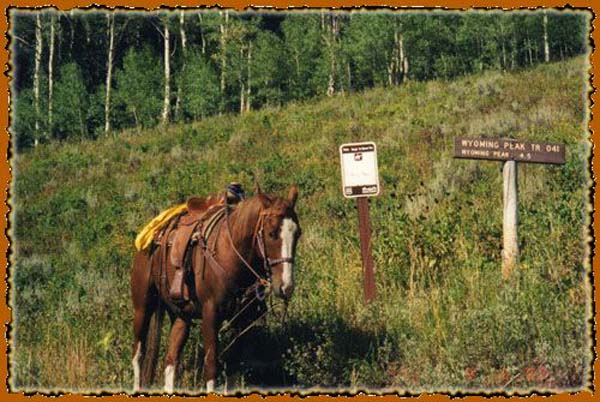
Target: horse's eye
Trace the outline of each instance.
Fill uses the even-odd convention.
[[[269,236],[274,240],[276,240],[278,237],[278,229],[273,229],[275,230],[270,231]]]

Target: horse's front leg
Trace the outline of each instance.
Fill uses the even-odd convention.
[[[206,389],[207,393],[214,392],[215,383],[217,371],[217,348],[218,336],[217,332],[218,322],[216,309],[213,303],[209,302],[203,306],[202,317],[202,330],[203,342],[205,351],[204,356],[204,378],[206,385]]]
[[[170,333],[169,344],[167,354],[165,360],[165,380],[164,391],[170,394],[174,392],[175,373],[181,352],[189,335],[190,322],[178,316],[173,323]]]

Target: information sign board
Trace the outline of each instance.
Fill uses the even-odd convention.
[[[362,142],[360,143],[350,143],[341,145],[339,149],[341,161],[343,195],[348,198],[376,196],[380,194],[380,189],[378,173],[376,144],[373,142]]]
[[[476,159],[497,160],[512,160],[520,162],[556,164],[565,164],[565,145],[561,144],[540,142],[522,141],[509,139],[487,138],[463,138],[455,137],[454,158]]]

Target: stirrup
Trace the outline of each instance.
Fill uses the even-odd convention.
[[[175,270],[175,274],[169,290],[169,296],[172,300],[177,302],[184,301],[183,283],[183,279],[184,275],[183,268],[178,268]]]

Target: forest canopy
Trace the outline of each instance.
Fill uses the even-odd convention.
[[[530,11],[414,12],[365,11],[337,12],[322,11],[278,13],[199,10],[150,12],[60,11],[53,9],[30,11],[12,8],[10,14],[12,131],[14,144],[21,149],[52,140],[93,138],[131,128],[139,130],[161,124],[195,121],[211,115],[227,113],[243,113],[264,107],[275,107],[320,96],[332,96],[371,88],[401,85],[408,80],[449,79],[490,69],[508,71],[529,67],[539,63],[561,60],[586,52],[588,48],[589,16],[587,12],[543,10]]]

